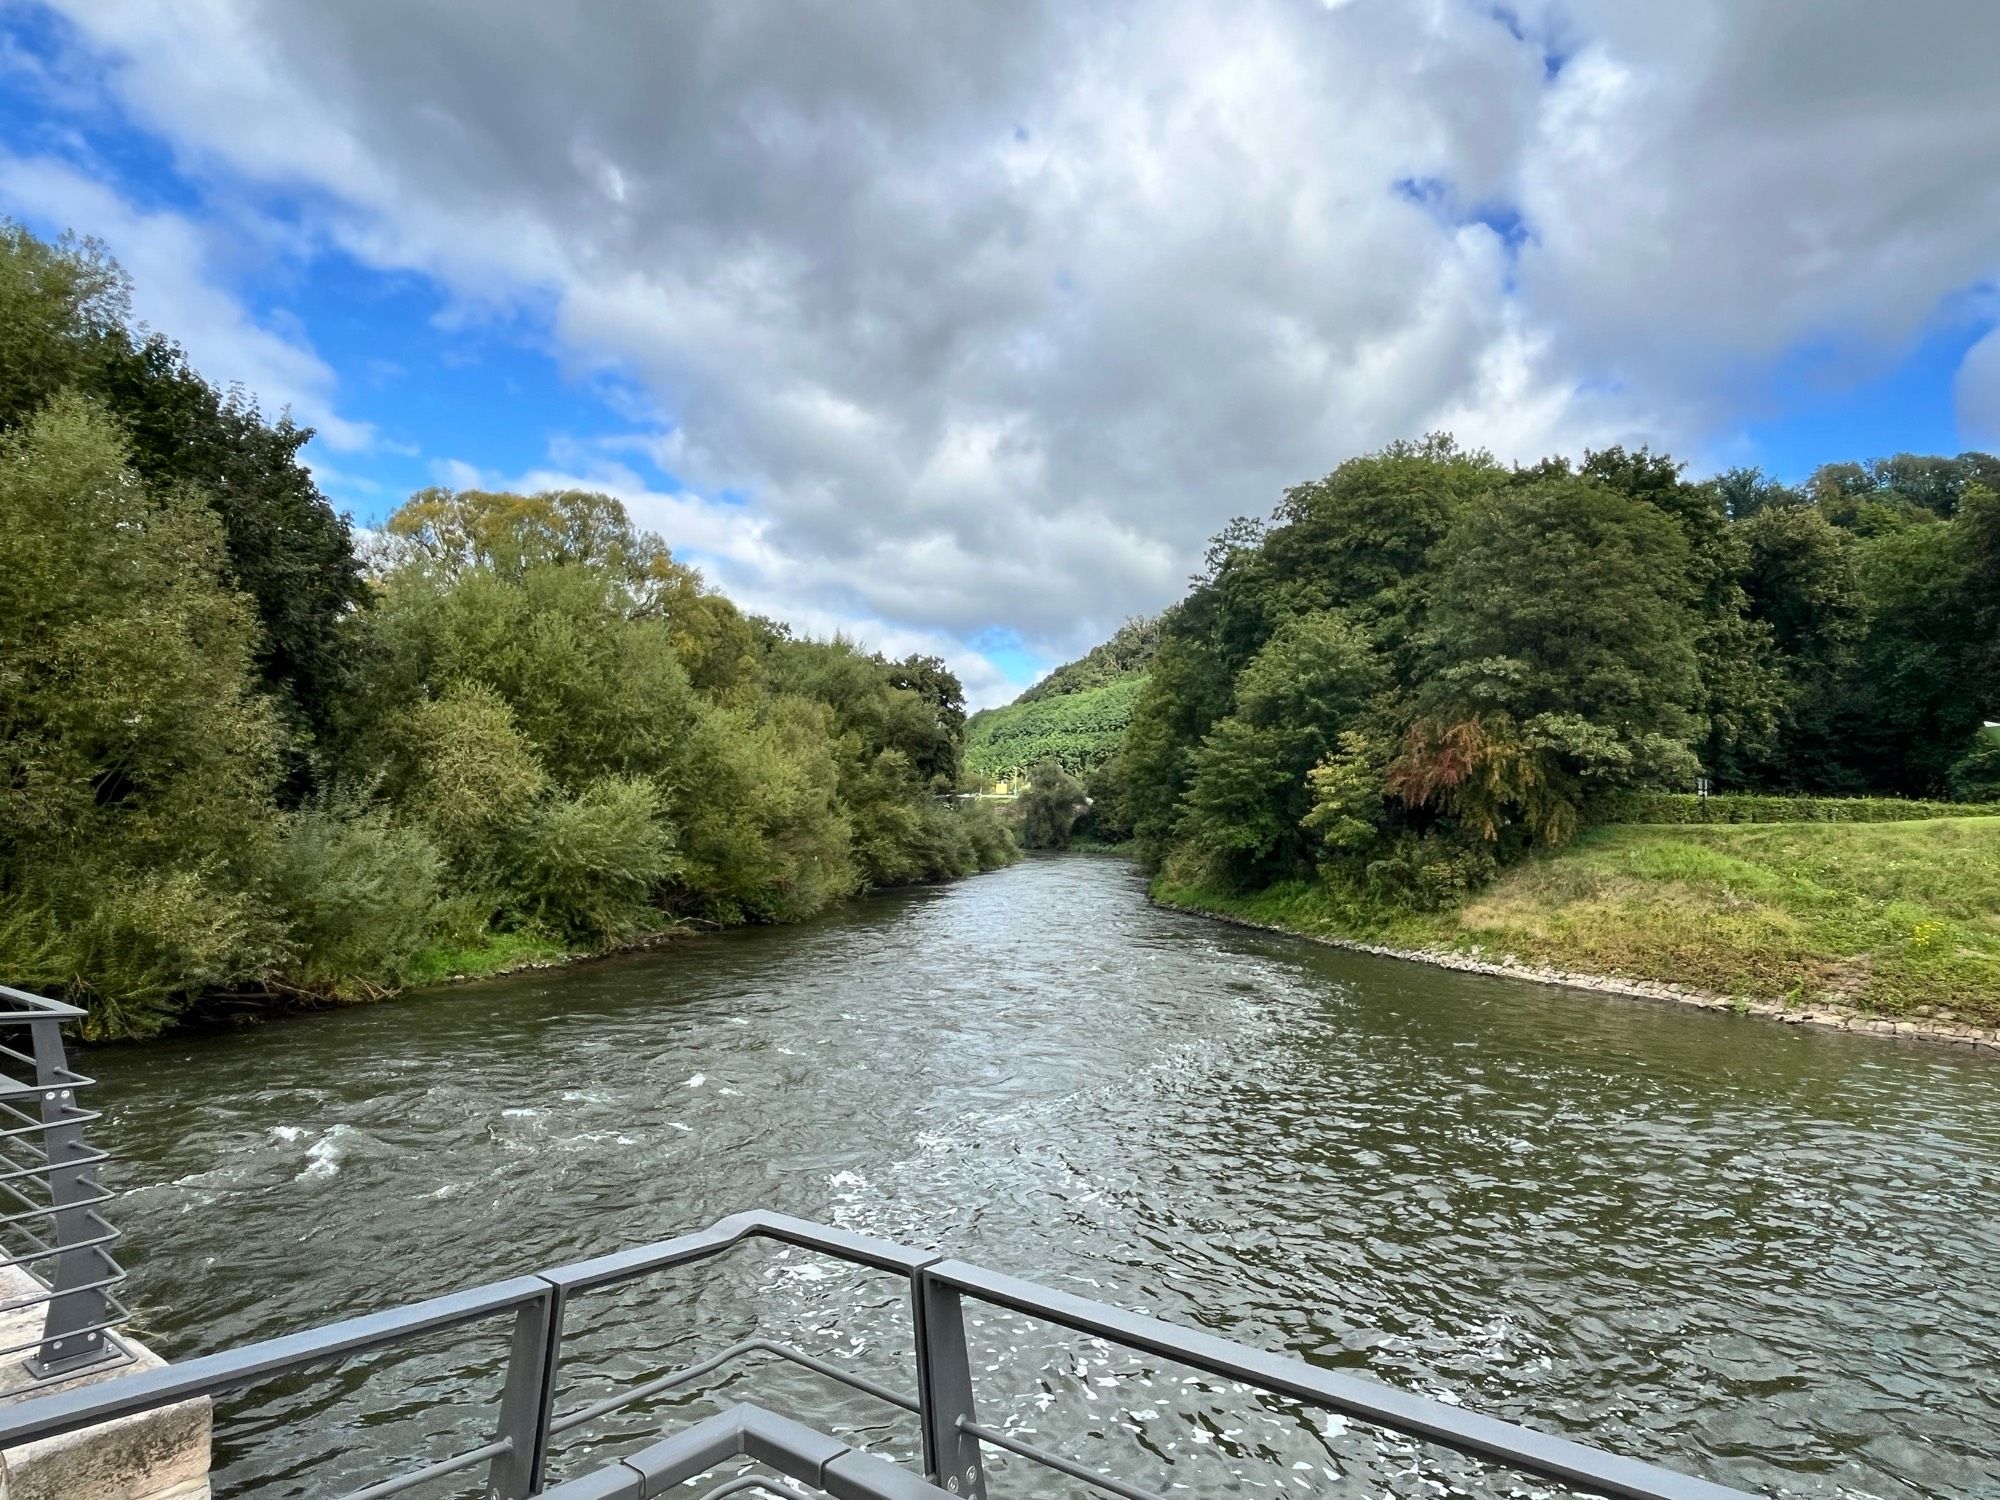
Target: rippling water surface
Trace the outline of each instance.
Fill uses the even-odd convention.
[[[2000,1496],[2000,1064],[1977,1055],[1589,996],[1340,953],[1153,910],[1124,862],[1075,855],[855,905],[816,925],[703,937],[670,950],[90,1058],[108,1108],[140,1333],[180,1357],[675,1233],[761,1205],[951,1253],[1775,1495]],[[996,1315],[973,1329],[981,1416],[1155,1488],[1182,1494],[1536,1494],[1536,1487]],[[218,1494],[332,1495],[484,1440],[504,1351],[500,1329],[257,1389],[220,1410]],[[762,1330],[908,1388],[907,1316],[899,1287],[765,1246],[578,1305],[565,1365],[567,1406]],[[730,1400],[755,1399],[906,1457],[914,1424],[796,1370],[753,1362],[565,1440],[557,1472],[575,1473]],[[996,1496],[1071,1494],[1037,1471],[1004,1461],[991,1471]]]

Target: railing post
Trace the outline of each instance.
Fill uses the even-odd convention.
[[[82,1243],[93,1238],[89,1204],[103,1196],[87,1175],[94,1156],[83,1137],[82,1110],[75,1097],[74,1075],[67,1066],[59,1016],[36,1015],[29,1023],[35,1063],[51,1209],[50,1243],[58,1252],[49,1279],[52,1291],[38,1353],[26,1363],[37,1377],[66,1374],[117,1352],[103,1331],[108,1305],[103,1281],[107,1258]]]
[[[561,1287],[549,1283],[545,1294],[519,1307],[516,1311],[496,1436],[509,1442],[509,1451],[494,1458],[488,1468],[487,1500],[522,1500],[540,1493],[544,1483],[566,1295]]]
[[[979,1440],[962,1426],[976,1417],[961,1301],[957,1289],[935,1281],[925,1269],[918,1268],[912,1279],[913,1312],[925,1473],[932,1483],[969,1500],[985,1500],[986,1492]]]

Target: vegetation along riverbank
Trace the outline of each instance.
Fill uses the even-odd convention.
[[[1314,935],[1476,964],[1499,960],[1747,1006],[1874,1016],[1950,1029],[2000,1020],[2000,819],[2000,603],[2000,462],[1985,454],[1828,464],[1797,489],[1742,470],[1696,484],[1668,457],[1618,449],[1510,468],[1437,436],[1353,460],[1288,494],[1268,521],[1238,520],[1217,536],[1189,594],[1148,626],[1147,651],[1121,665],[1132,703],[1115,748],[1059,739],[1023,778],[1027,842],[1059,844],[1070,827],[1101,840],[1129,836],[1162,901]]]
[[[867,888],[949,878],[1013,859],[1014,839],[990,806],[957,803],[965,714],[959,681],[937,657],[888,658],[743,613],[606,494],[423,490],[364,542],[320,493],[299,452],[311,434],[202,379],[168,338],[132,327],[124,276],[88,243],[50,244],[0,224],[0,977],[85,1004],[92,1037],[146,1037],[207,1006],[244,1011],[383,994],[407,984],[605,950],[679,928],[798,920]]]
[[[1152,896],[1163,905],[1393,956],[1616,993],[1858,1029],[1924,1035],[2000,1048],[2000,934],[1991,917],[2000,907],[2000,819],[1981,817],[1878,824],[1793,823],[1752,826],[1622,826],[1593,828],[1568,847],[1524,859],[1463,904],[1436,913],[1354,903],[1320,881],[1298,881],[1244,894],[1157,877]]]

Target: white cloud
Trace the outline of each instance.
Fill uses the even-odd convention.
[[[344,452],[373,447],[376,437],[371,425],[342,417],[335,406],[335,374],[296,331],[288,334],[258,322],[233,294],[214,283],[212,268],[217,258],[202,226],[170,211],[142,211],[67,163],[45,158],[24,158],[0,153],[0,203],[22,218],[85,231],[103,242],[134,279],[133,306],[137,318],[169,333],[186,349],[195,366],[223,381],[243,383],[272,415],[286,407],[330,449]]]
[[[2000,449],[2000,329],[1994,329],[1979,340],[1964,356],[1955,383],[1956,413],[1961,442]]]
[[[603,455],[557,453],[551,474],[607,478],[754,608],[963,641],[998,626],[1059,657],[1173,597],[1208,531],[1357,451],[1441,425],[1514,459],[1620,439],[1688,450],[1740,424],[1761,364],[1798,342],[1891,353],[2000,259],[2000,99],[1988,81],[2000,7],[1884,7],[1861,0],[1700,0],[1664,9],[1600,0],[1518,5],[1515,21],[1459,0],[1151,6],[695,5],[585,12],[518,1],[477,7],[371,0],[304,9],[267,0],[62,0],[125,109],[169,139],[198,179],[276,186],[306,202],[313,231],[373,265],[432,276],[469,316],[496,304],[545,310],[556,354],[579,372],[612,367],[644,387],[658,408],[651,454],[688,488],[666,495]],[[694,497],[747,493],[747,508]]]

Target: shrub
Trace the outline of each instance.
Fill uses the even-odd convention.
[[[322,806],[292,814],[280,841],[272,877],[272,893],[289,918],[289,976],[299,987],[341,995],[375,995],[399,980],[432,931],[437,910],[443,862],[434,844],[419,830],[395,825],[384,810],[337,810]]]
[[[1907,821],[1973,815],[2000,815],[2000,805],[1876,797],[1825,797],[1737,793],[1708,795],[1633,792],[1606,799],[1596,810],[1595,822],[1623,824],[1703,824],[1825,822],[1862,823]]]
[[[1419,836],[1406,834],[1395,841],[1386,854],[1366,866],[1367,887],[1373,892],[1392,897],[1409,909],[1432,912],[1450,909],[1493,879],[1498,870],[1498,855],[1493,845],[1484,839],[1464,837],[1452,838],[1434,832]]]
[[[249,897],[205,877],[201,871],[184,869],[137,875],[104,890],[67,930],[73,935],[65,960],[70,983],[59,986],[88,1007],[83,1033],[90,1039],[138,1039],[155,1035],[179,1017],[190,997],[203,991],[259,980],[276,969],[283,933],[267,911]]]
[[[532,749],[518,729],[512,709],[493,689],[482,684],[462,683],[408,711],[402,725],[403,764],[398,802],[425,827],[459,881],[490,882],[511,830],[527,818],[548,781]]]
[[[1012,831],[992,804],[984,801],[968,801],[960,804],[957,813],[971,847],[976,869],[989,870],[1017,862],[1022,855]]]
[[[648,898],[676,869],[674,841],[663,819],[661,797],[645,778],[607,777],[592,783],[575,796],[549,799],[530,811],[512,849],[513,887],[523,913],[560,931],[600,941],[613,941],[642,929],[649,916]]]
[[[1980,731],[1969,750],[1951,766],[1949,773],[1950,790],[1961,802],[1988,804],[2000,803],[2000,729],[1988,727]]]
[[[1061,849],[1067,847],[1072,830],[1089,805],[1082,783],[1054,760],[1045,760],[1035,767],[1028,789],[1021,794],[1017,804],[1021,825],[1021,841],[1025,847],[1035,849]]]

